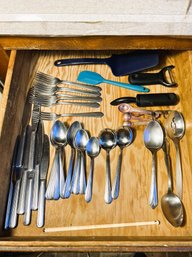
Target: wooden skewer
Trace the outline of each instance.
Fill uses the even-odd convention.
[[[60,227],[44,228],[44,230],[43,231],[47,233],[54,232],[62,232],[71,231],[86,230],[97,229],[114,228],[128,227],[137,226],[142,226],[155,225],[159,225],[160,223],[159,219],[154,221],[141,222],[125,223],[110,224],[92,225],[78,226]]]

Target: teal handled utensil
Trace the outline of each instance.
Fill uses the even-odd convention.
[[[105,79],[99,74],[95,72],[89,71],[83,71],[79,73],[77,80],[81,82],[87,83],[92,85],[96,85],[102,83],[112,84],[113,85],[128,89],[140,92],[147,92],[151,91],[149,89],[139,85],[135,85],[119,82]]]

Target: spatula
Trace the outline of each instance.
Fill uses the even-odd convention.
[[[115,54],[108,58],[82,58],[66,59],[56,60],[54,64],[58,67],[69,65],[90,64],[106,64],[111,68],[112,72],[115,76],[121,76],[130,74],[136,72],[145,70],[155,66],[158,65],[159,61],[159,56],[157,51],[153,51],[137,50],[139,51],[135,51],[125,54],[121,54],[119,55]]]
[[[115,85],[124,88],[129,89],[140,92],[149,92],[149,89],[142,86],[137,85],[133,85],[125,83],[118,82],[110,80],[105,79],[99,74],[95,72],[89,71],[83,71],[79,73],[77,80],[79,81],[93,85],[96,85],[101,83],[105,83]]]

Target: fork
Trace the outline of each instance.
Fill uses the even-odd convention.
[[[100,91],[102,90],[101,87],[77,82],[73,82],[65,80],[62,80],[56,77],[46,74],[42,72],[37,72],[35,76],[35,80],[41,83],[44,83],[50,85],[48,86],[52,85],[54,86],[60,84],[64,84],[76,86],[83,88],[85,88],[94,91]]]
[[[34,85],[34,89],[38,91],[38,92],[42,94],[46,94],[50,95],[55,94],[59,92],[69,92],[73,93],[82,94],[93,96],[101,96],[101,93],[98,91],[88,90],[74,89],[76,88],[61,87],[52,85],[44,84],[36,81],[32,84]]]
[[[94,108],[98,108],[100,105],[99,103],[95,102],[86,102],[70,101],[73,99],[69,98],[66,98],[66,101],[60,101],[64,99],[60,99],[53,95],[48,97],[41,95],[36,96],[31,93],[30,93],[28,97],[28,102],[32,104],[33,103],[35,103],[45,107],[49,107],[53,105],[76,105],[90,107]]]
[[[46,120],[50,121],[55,120],[62,117],[92,117],[99,118],[103,117],[104,114],[101,112],[92,112],[76,113],[69,113],[59,114],[47,112],[35,113],[33,111],[32,116],[33,114],[33,119],[37,119],[41,118],[42,120]]]

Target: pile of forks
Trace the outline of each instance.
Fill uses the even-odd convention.
[[[31,104],[35,104],[46,107],[50,107],[56,105],[73,105],[77,106],[95,108],[99,108],[102,100],[101,95],[101,88],[99,87],[81,83],[62,80],[58,78],[41,72],[37,72],[34,79],[33,84],[29,91],[28,100]],[[68,113],[58,114],[50,112],[40,112],[40,116],[41,120],[53,120],[57,119],[61,117],[69,117],[73,116],[78,117],[98,117],[98,118],[103,116],[103,112],[90,112]],[[32,114],[38,119],[37,112]]]

